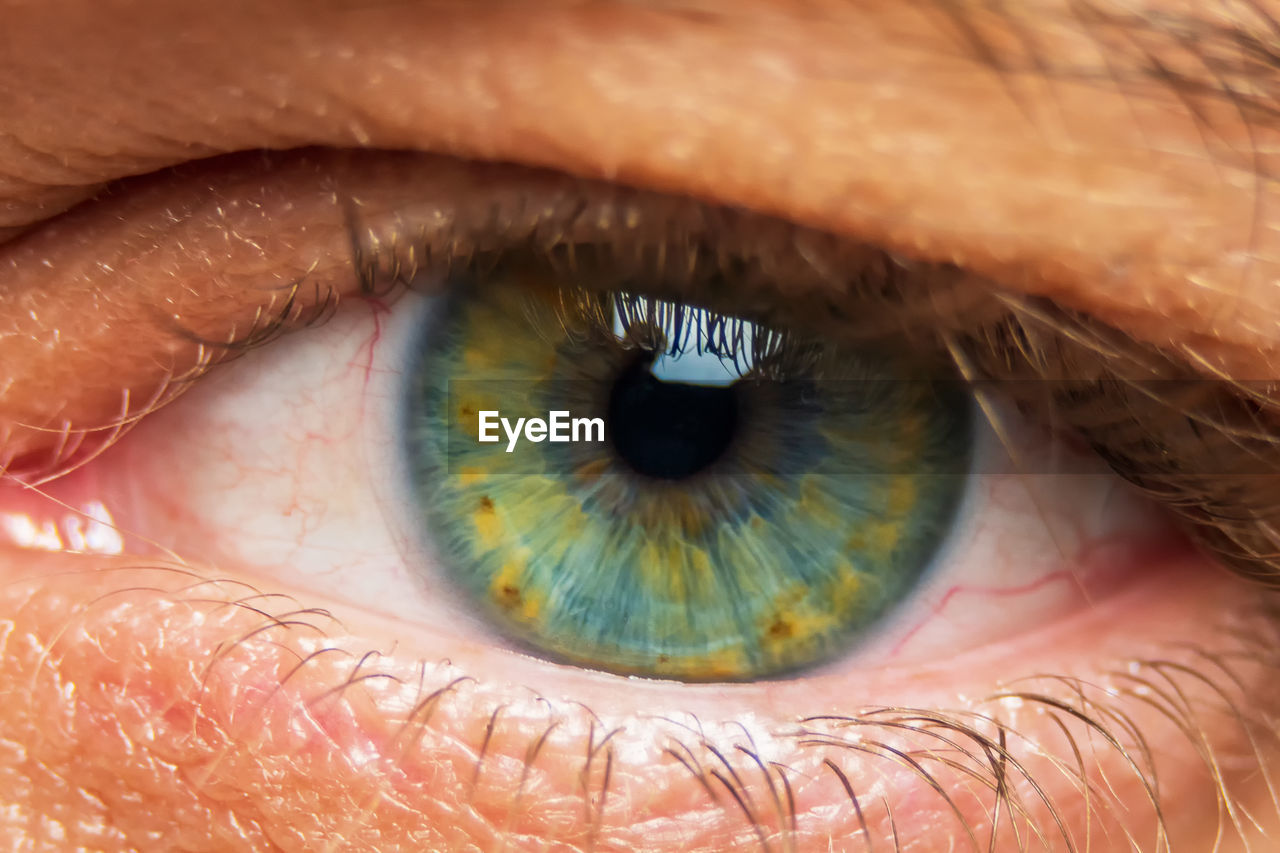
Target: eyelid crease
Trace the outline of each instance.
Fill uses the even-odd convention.
[[[317,144],[416,148],[541,165],[726,200],[969,268],[1089,311],[1157,341],[1200,334],[1199,349],[1232,368],[1252,369],[1276,356],[1268,287],[1267,185],[1254,180],[1272,140],[1252,104],[1267,93],[1267,4],[1210,4],[1205,9],[1162,9],[1167,3],[1049,2],[994,7],[965,0],[934,0],[921,4],[827,2],[804,8],[763,0],[716,15],[717,3],[433,4],[430,27],[406,4],[331,4],[255,6],[254,27],[236,17],[240,4],[202,6],[202,26],[192,26],[189,4],[157,2],[87,9],[67,22],[51,7],[19,5],[8,15],[17,49],[3,66],[23,99],[7,113],[32,117],[15,124],[20,162],[0,168],[44,189],[120,176],[204,152]],[[104,151],[66,147],[83,133],[72,91],[93,103]],[[92,32],[73,69],[45,65],[77,33]],[[670,122],[670,92],[696,97],[682,121]],[[124,55],[111,45],[132,42],[144,25],[157,35]],[[139,82],[137,97],[122,99],[113,81],[124,75]],[[192,90],[216,106],[189,115]],[[160,115],[139,117],[128,109],[143,101]]]

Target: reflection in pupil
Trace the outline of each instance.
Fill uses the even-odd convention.
[[[618,378],[611,389],[607,420],[610,440],[619,456],[636,472],[653,478],[679,480],[702,471],[721,457],[735,435],[738,419],[738,399],[734,386],[718,387],[662,381],[652,374],[650,357],[633,362]]]

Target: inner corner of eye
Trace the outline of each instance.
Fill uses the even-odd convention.
[[[971,468],[975,428],[971,395],[958,384],[910,378],[912,358],[883,349],[863,351],[709,308],[695,289],[683,300],[596,286],[575,275],[507,268],[449,290],[421,329],[403,391],[401,434],[412,496],[411,523],[462,601],[508,643],[554,661],[617,673],[690,681],[745,681],[787,676],[838,659],[868,640],[916,592],[956,524]]]

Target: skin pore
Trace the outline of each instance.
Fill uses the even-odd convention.
[[[251,279],[268,290],[307,274],[352,293],[342,205],[315,184],[318,168],[390,207],[423,193],[460,202],[512,191],[459,160],[500,161],[746,208],[882,247],[914,260],[954,263],[1013,292],[1049,297],[1221,375],[1272,378],[1280,355],[1271,148],[1273,6],[1266,2],[1018,3],[660,0],[636,2],[114,2],[0,3],[0,386],[0,457],[13,473],[37,474],[55,436],[119,416],[123,376],[144,402],[205,357],[133,305],[166,305],[208,336],[225,338],[262,300],[235,300]],[[419,849],[894,849],[1262,850],[1280,829],[1274,791],[1277,631],[1264,594],[1192,552],[1151,552],[1134,581],[1059,625],[931,663],[768,685],[688,685],[636,681],[567,669],[386,618],[238,566],[0,548],[0,830],[32,850]],[[191,167],[93,198],[108,182],[223,153],[310,146],[427,151],[410,183],[380,161],[313,155]],[[557,198],[564,181],[540,177],[537,199]],[[0,507],[24,501],[20,487],[6,484]]]

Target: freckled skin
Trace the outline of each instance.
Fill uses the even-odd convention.
[[[1238,376],[1272,377],[1278,354],[1273,185],[1255,180],[1244,152],[1274,148],[1273,132],[1225,98],[1188,102],[1154,75],[1128,71],[1146,54],[1216,87],[1214,65],[1197,64],[1175,32],[1150,31],[1107,67],[1099,63],[1097,33],[1061,2],[1030,2],[979,22],[988,43],[1022,61],[1027,32],[1049,66],[1080,70],[1048,84],[1037,74],[992,72],[932,4],[821,2],[805,8],[770,2],[700,3],[698,16],[635,4],[381,4],[54,0],[0,5],[0,260],[0,410],[7,463],[44,451],[63,423],[107,425],[121,413],[119,379],[155,366],[180,376],[194,362],[128,300],[149,306],[173,295],[185,317],[210,335],[224,334],[233,306],[250,322],[261,297],[231,291],[203,317],[178,286],[211,266],[251,270],[264,251],[225,241],[227,225],[210,215],[206,238],[166,276],[110,266],[161,235],[132,216],[71,216],[56,230],[38,224],[96,193],[105,181],[220,152],[317,144],[419,149],[542,165],[755,207],[886,245],[909,257],[958,261],[1024,292],[1054,296],[1155,343],[1187,346]],[[274,594],[279,584],[236,567],[138,570],[134,561],[0,550],[0,828],[16,849],[369,850],[538,847],[723,850],[779,838],[787,791],[736,746],[788,767],[801,849],[825,850],[862,829],[845,790],[883,792],[895,819],[873,797],[860,804],[874,849],[891,849],[897,831],[926,850],[990,824],[981,755],[968,774],[939,760],[930,764],[944,790],[977,791],[948,804],[884,750],[871,756],[845,726],[812,723],[822,736],[795,756],[799,716],[861,713],[871,706],[915,707],[950,720],[976,706],[1018,730],[1009,754],[1034,770],[1079,849],[1160,849],[1147,794],[1130,768],[1154,761],[1174,849],[1211,850],[1219,827],[1218,784],[1262,826],[1242,831],[1261,850],[1279,829],[1261,768],[1274,768],[1275,621],[1256,612],[1258,593],[1194,558],[1152,561],[1149,582],[1069,623],[938,665],[765,687],[639,685],[553,667],[493,649],[451,648],[456,668],[436,668],[440,640],[293,589],[301,608],[329,605],[344,627],[270,598],[226,607],[249,592],[197,581],[236,577]],[[1100,736],[1087,750],[1091,803],[1065,771],[1090,735],[1078,716],[1036,714],[1047,702],[979,702],[999,685],[1048,671],[1081,679],[1021,683],[1069,708],[1082,694],[1146,736],[1120,751]],[[340,212],[318,190],[287,213],[268,204],[253,238],[276,260],[287,256],[294,225],[329,231],[333,275],[347,262]],[[853,730],[937,750],[912,713]],[[113,359],[40,359],[55,331]],[[1234,16],[1242,11],[1151,0],[1123,9]],[[1025,813],[1055,843],[1048,807],[1028,792]],[[317,257],[290,257],[282,281],[311,268]],[[1198,761],[1204,751],[1224,759],[1218,779]],[[83,387],[75,401],[49,395],[49,388]],[[149,401],[158,384],[149,373],[136,398]],[[1230,829],[1220,850],[1247,849]],[[444,691],[457,674],[480,679]]]

